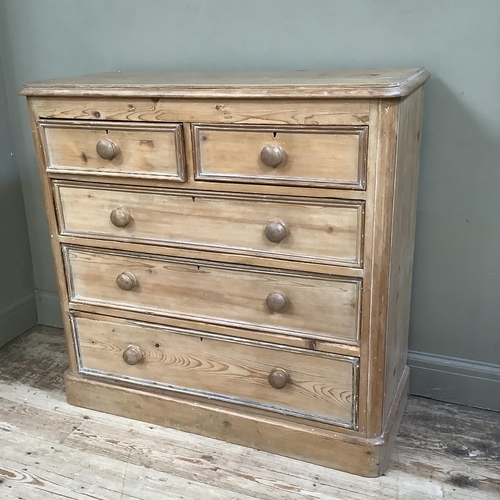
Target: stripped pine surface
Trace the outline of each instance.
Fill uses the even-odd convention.
[[[388,472],[384,476],[374,479],[364,478],[208,438],[71,406],[66,403],[62,375],[66,367],[64,340],[60,330],[38,327],[0,350],[0,499],[41,500],[59,498],[83,500],[229,499],[233,500],[258,499],[316,500],[425,499],[500,499],[500,413],[491,412],[413,397],[409,401]]]
[[[78,304],[111,307],[162,316],[199,321],[226,326],[329,340],[338,339],[353,343],[357,340],[359,326],[361,281],[357,279],[339,279],[335,277],[320,275],[311,276],[297,272],[288,273],[264,270],[258,267],[247,267],[227,265],[200,260],[182,260],[165,257],[149,256],[67,247],[64,251],[67,263],[66,268],[69,274],[71,306],[79,309]],[[268,295],[276,289],[286,296],[288,314],[271,314],[265,302]],[[126,291],[118,287],[116,280],[121,273],[129,273],[129,280],[133,280],[132,288]]]
[[[270,196],[236,197],[195,192],[168,192],[153,189],[147,190],[101,188],[94,185],[69,184],[58,182],[55,186],[60,228],[65,235],[104,238],[120,241],[137,242],[154,245],[185,245],[195,248],[243,253],[282,259],[303,260],[360,267],[362,255],[362,234],[363,204],[356,202],[344,202],[298,198],[284,202]],[[293,238],[286,238],[277,245],[262,235],[271,220],[286,221],[286,225],[292,228]],[[121,209],[125,196],[127,197],[126,206],[127,226],[119,228],[112,224],[110,217]]]

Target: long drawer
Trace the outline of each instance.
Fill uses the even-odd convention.
[[[292,260],[300,260],[356,267],[361,267],[363,218],[363,204],[359,202],[347,202],[327,200],[297,199],[278,200],[271,197],[218,195],[207,193],[193,195],[175,191],[112,189],[61,183],[55,183],[55,190],[58,209],[60,230],[62,234],[96,237],[160,245],[189,246],[197,248]]]
[[[368,130],[367,126],[336,127],[236,125],[215,125],[193,124],[196,179],[202,180],[323,187],[332,187],[350,189],[364,189],[366,181],[366,163]]]
[[[64,251],[70,289],[70,299],[73,304],[86,303],[151,313],[166,316],[184,318],[227,326],[282,333],[305,337],[336,340],[354,344],[358,341],[361,279],[344,279],[322,275],[310,275],[243,266],[226,265],[209,262],[174,258],[168,258],[66,247]]]
[[[48,172],[99,175],[140,178],[163,179],[183,182],[186,178],[185,158],[181,124],[158,124],[111,122],[69,122],[53,120],[44,120],[40,122],[46,164]]]
[[[103,317],[97,321],[94,317],[75,317],[74,321],[75,335],[79,346],[81,371],[104,376],[112,376],[134,382],[152,384],[157,383],[164,387],[268,410],[336,424],[351,428],[355,426],[358,358],[329,355],[310,355],[276,346],[239,341],[193,331],[187,331]]]

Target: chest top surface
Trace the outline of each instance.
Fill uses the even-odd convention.
[[[65,78],[24,84],[21,94],[28,96],[144,96],[169,97],[223,97],[246,98],[394,98],[408,95],[425,82],[430,75],[424,68],[386,68],[388,69],[337,70],[265,72],[190,72],[128,73],[124,72],[95,74],[73,78]]]

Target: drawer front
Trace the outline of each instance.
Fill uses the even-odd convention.
[[[152,125],[146,124],[134,124],[114,122],[66,122],[45,120],[40,122],[44,146],[47,170],[51,172],[148,178],[161,178],[177,181],[186,181],[186,171],[181,124]]]
[[[357,279],[343,279],[320,275],[308,276],[297,273],[267,270],[258,268],[217,264],[204,261],[172,258],[157,258],[122,253],[66,248],[65,252],[70,285],[70,297],[72,301],[120,308],[223,325],[316,338],[333,339],[356,344],[358,337],[359,312],[361,280]]]
[[[101,318],[76,317],[74,321],[81,359],[81,370],[100,375],[106,375],[144,383],[153,382],[170,389],[188,392],[286,414],[337,424],[351,428],[355,426],[356,391],[358,362],[357,358],[328,355],[304,354],[297,350],[287,350],[277,346],[237,341],[194,331],[186,331],[140,323]]]
[[[196,178],[202,180],[324,187],[358,189],[364,189],[365,183],[368,127],[332,127],[328,128],[310,127],[212,126],[199,124],[193,126]]]
[[[208,194],[198,195],[154,191],[146,192],[107,189],[56,184],[56,197],[59,207],[61,234],[98,237],[154,244],[164,244],[213,250],[292,260],[302,260],[357,267],[361,266],[363,205],[357,202],[334,202],[322,200],[291,200],[286,202],[270,201],[270,197],[249,196],[245,197],[220,196]]]

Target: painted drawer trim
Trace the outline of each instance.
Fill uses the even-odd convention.
[[[354,345],[358,344],[361,312],[361,279],[332,276],[229,264],[200,260],[63,246],[63,252],[69,288],[69,298],[72,304],[87,304],[204,322],[228,327],[269,332]],[[266,306],[266,297],[273,292],[284,293],[289,299],[289,306],[281,313],[271,313]],[[132,273],[138,282],[130,291],[124,291],[118,287],[115,280],[122,273]]]
[[[182,123],[151,124],[138,122],[115,122],[46,120],[38,120],[46,168],[48,173],[83,175],[95,175],[99,176],[144,179],[160,179],[181,182],[185,182],[187,178],[184,144]],[[114,160],[103,160],[96,153],[95,146],[79,156],[83,164],[72,164],[70,160],[65,164],[57,165],[52,163],[52,141],[49,135],[52,130],[74,132],[80,130],[87,134],[105,132],[102,136],[96,137],[96,144],[98,138],[105,138],[114,139],[121,148],[126,145],[126,151],[135,148],[144,149],[134,153],[134,157],[143,158],[147,156],[147,152],[156,146],[148,134],[164,134],[163,140],[170,141],[173,149],[169,154],[173,156],[171,165],[161,165],[157,167],[146,162],[142,168],[127,170],[121,170],[120,165],[129,163],[131,158],[124,158],[120,153]],[[94,167],[86,166],[90,159]],[[71,145],[71,138],[63,142]],[[120,139],[116,138],[125,134],[129,135]],[[112,131],[116,131],[118,135],[113,136]],[[163,147],[167,146],[167,142],[163,142]],[[86,139],[82,133],[82,141]],[[64,160],[64,152],[60,158]]]
[[[76,313],[71,316],[74,337],[78,350],[79,371],[90,375],[173,391],[230,403],[356,430],[357,426],[359,359],[355,357],[321,353],[242,339],[136,321]],[[220,391],[211,391],[206,388],[215,382],[208,379],[217,375],[217,367],[222,368],[221,376],[227,378],[226,370],[232,377],[228,363],[232,363],[230,348],[248,352],[247,356],[252,366],[238,368],[240,357],[235,358],[235,373],[241,378],[240,383],[245,383],[245,378],[249,376],[249,386],[242,388],[242,392],[247,392],[248,396],[238,396],[238,390],[227,389],[227,395]],[[325,360],[322,368],[317,370],[319,378],[328,378],[328,374],[319,374],[327,367],[332,370],[331,375],[335,379],[334,370],[338,363],[347,363],[350,367],[349,374],[338,374],[339,393],[331,397],[332,387],[323,395],[315,380],[300,380],[296,386],[292,378],[308,377],[310,370],[308,358],[313,358],[310,362]],[[290,372],[292,380],[287,388],[281,390],[273,389],[262,379],[267,366],[274,366],[264,355],[270,351],[275,351],[278,358],[277,365],[292,361],[295,365],[286,367]],[[321,404],[321,399],[332,397],[332,411],[337,404],[339,414],[349,406],[349,419],[299,409],[301,397],[307,397],[306,406],[315,403],[311,396],[316,390],[320,390],[318,408],[327,409],[329,404]],[[120,342],[120,335],[134,335],[134,344],[139,345],[146,358],[146,363],[129,366],[121,360],[121,350],[131,343],[128,337]],[[205,388],[197,388],[166,382],[167,378],[190,378],[181,371],[188,368],[192,360],[196,361],[194,369],[206,369],[208,380],[190,382],[193,386],[205,384]],[[184,352],[189,344],[198,344],[205,349],[203,353],[195,349],[183,353],[176,347],[178,343],[185,343]],[[105,331],[103,345],[100,340],[92,335],[92,326],[92,321]],[[103,351],[112,355],[106,368],[100,368],[104,361]],[[264,354],[252,360],[252,354],[256,349]],[[282,404],[274,404],[265,400],[274,398],[280,400]],[[164,362],[166,366],[160,371],[155,364]],[[109,340],[108,332],[111,328],[116,336]],[[215,351],[213,345],[206,350],[207,342],[219,346]],[[168,358],[169,345],[171,350],[173,358]],[[350,394],[343,393],[348,386]],[[223,378],[214,385],[221,385]],[[304,369],[299,367],[304,362]]]
[[[195,191],[116,187],[55,182],[54,189],[60,234],[66,236],[86,237],[126,242],[196,249],[302,262],[327,264],[358,268],[362,268],[364,220],[364,202],[339,200],[250,195],[223,194]],[[283,221],[288,228],[288,235],[281,243],[271,243],[264,235],[265,225],[274,220]],[[110,220],[111,211],[118,208],[124,208],[130,213],[132,220],[125,228],[114,227]]]
[[[301,186],[364,190],[366,186],[366,179],[368,140],[368,126],[332,126],[328,127],[306,126],[219,125],[193,123],[192,129],[195,175],[195,180]],[[338,136],[356,136],[358,144],[356,149],[357,161],[355,166],[356,174],[352,178],[336,179],[334,174],[317,177],[307,174],[306,170],[314,171],[314,153],[312,158],[304,158],[305,154],[291,155],[292,161],[296,158],[303,164],[294,168],[298,171],[303,171],[304,175],[292,175],[286,171],[289,166],[285,147],[285,160],[275,168],[267,167],[259,160],[260,150],[266,143],[279,144],[283,135],[285,143],[287,137],[306,135],[311,143],[311,137]],[[236,151],[228,150],[227,145],[223,147],[221,155],[217,154],[212,166],[215,170],[209,171],[205,166],[203,144],[206,138],[204,132],[217,134],[217,132],[234,134],[234,138],[230,143],[235,143]],[[245,135],[255,140],[256,144],[250,147],[251,152],[245,149]],[[229,172],[217,166],[224,164],[230,165]],[[334,172],[336,167],[333,159],[328,159]],[[258,138],[264,134],[269,134],[265,141]],[[325,150],[337,149],[329,145],[329,148],[321,147]],[[339,151],[346,150],[345,146],[337,148]],[[234,159],[228,155],[239,155]],[[252,160],[247,160],[250,153]]]

